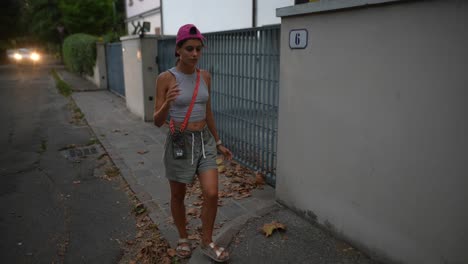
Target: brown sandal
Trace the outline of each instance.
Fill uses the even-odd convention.
[[[217,262],[225,262],[229,260],[229,255],[227,251],[222,247],[220,247],[216,246],[212,241],[209,245],[205,246],[202,245],[201,248],[202,253],[204,254],[213,260]],[[220,257],[223,256],[223,252],[224,253],[224,257]]]
[[[189,240],[184,238],[182,238],[178,240],[178,241],[176,249],[176,255],[180,258],[188,258],[190,257],[192,252],[191,248],[191,244]],[[181,245],[184,244],[188,244],[188,246],[186,245]]]

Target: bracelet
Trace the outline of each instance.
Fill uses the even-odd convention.
[[[220,138],[216,143],[216,146],[222,145],[222,142]]]

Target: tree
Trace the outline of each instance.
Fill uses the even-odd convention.
[[[2,3],[2,8],[0,12],[0,32],[1,40],[0,47],[5,48],[9,45],[8,40],[17,37],[21,32],[21,28],[18,22],[18,17],[20,17],[20,12],[21,6],[19,1],[13,0],[7,0]]]
[[[58,43],[60,39],[57,33],[57,26],[61,23],[62,19],[62,13],[58,5],[60,0],[23,0],[23,18],[22,24],[26,26],[27,28],[28,37],[32,39],[37,40],[44,42],[51,42]]]
[[[0,31],[1,35],[0,48],[8,46],[7,44],[16,42],[19,46],[23,45],[44,46],[44,44],[51,44],[57,46],[66,35],[77,33],[84,33],[101,36],[108,33],[112,33],[112,35],[122,35],[125,31],[125,27],[123,22],[125,9],[124,0],[16,0],[4,0],[0,14]],[[60,34],[58,30],[60,27],[64,27],[64,34]]]
[[[59,7],[62,13],[64,26],[67,28],[70,33],[86,33],[96,35],[101,35],[111,31],[114,25],[114,11],[113,0],[102,0],[98,1],[94,0],[82,0],[78,1],[74,0],[60,0]]]

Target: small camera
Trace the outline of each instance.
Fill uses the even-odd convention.
[[[174,159],[181,159],[185,158],[186,154],[185,147],[185,138],[183,134],[179,132],[176,132],[171,135],[172,139],[173,155]]]

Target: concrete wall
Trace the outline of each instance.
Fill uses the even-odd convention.
[[[145,36],[143,39],[136,36],[121,37],[122,42],[124,71],[125,87],[125,96],[127,108],[133,113],[145,121],[152,121],[153,117],[153,111],[155,91],[155,81],[158,73],[155,61],[156,53],[156,36]]]
[[[468,48],[468,2],[454,0],[434,0],[430,1],[403,1],[384,5],[282,17],[278,155],[276,193],[278,200],[322,224],[337,234],[382,260],[401,263],[468,263],[468,207],[467,203],[468,175]],[[304,49],[289,49],[289,32],[293,29],[308,29],[308,46]],[[303,5],[313,9],[313,3]]]
[[[95,84],[98,88],[103,89],[107,89],[108,84],[107,83],[107,72],[106,63],[105,44],[101,43],[96,43],[96,63],[93,68],[93,76],[91,76],[85,75],[84,77]]]

